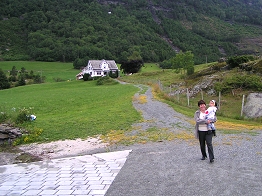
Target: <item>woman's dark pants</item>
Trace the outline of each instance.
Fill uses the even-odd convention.
[[[198,131],[199,137],[200,146],[201,152],[203,157],[207,157],[206,151],[206,147],[205,146],[207,145],[209,157],[210,160],[213,160],[214,159],[214,155],[212,143],[212,138],[213,134],[212,132],[210,133],[207,131]]]

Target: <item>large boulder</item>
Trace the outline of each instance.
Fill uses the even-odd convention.
[[[246,117],[251,118],[257,118],[262,116],[262,93],[250,93],[247,98],[246,104],[245,105],[243,109],[243,113],[244,113]]]

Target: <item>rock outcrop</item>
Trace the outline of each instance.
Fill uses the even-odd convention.
[[[13,127],[7,124],[0,124],[0,144],[2,144],[6,142],[8,142],[10,145],[14,139],[18,137],[21,137],[22,136],[22,132],[21,129]]]
[[[250,93],[247,98],[247,101],[243,109],[243,112],[246,117],[251,118],[257,118],[262,116],[262,93]]]

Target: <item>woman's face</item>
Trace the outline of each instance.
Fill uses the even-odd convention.
[[[206,105],[205,104],[201,104],[199,105],[200,111],[205,111],[206,109]]]

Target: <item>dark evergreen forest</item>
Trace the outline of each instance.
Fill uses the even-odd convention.
[[[28,60],[74,62],[80,66],[90,59],[113,59],[118,63],[126,60],[134,51],[139,52],[144,62],[160,62],[174,57],[178,51],[191,51],[194,55],[195,64],[216,61],[222,57],[246,54],[262,54],[262,0],[256,0],[129,0],[26,0],[22,1],[16,0],[0,0],[0,60]]]

